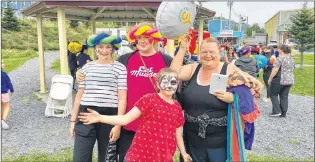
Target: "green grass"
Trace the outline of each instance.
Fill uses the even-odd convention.
[[[292,88],[291,87],[290,93],[301,95],[310,96],[314,97],[314,67],[304,67],[304,69],[299,68],[295,69],[294,74],[295,79],[295,83]]]
[[[306,54],[302,55],[304,56],[304,64],[307,64],[314,65],[314,57],[315,55],[313,54]],[[294,54],[295,59],[295,63],[298,64],[300,64],[300,57],[301,55],[300,54],[296,54],[295,56]]]
[[[8,72],[8,73],[16,69],[22,65],[27,61],[30,59],[35,58],[33,57],[38,57],[38,53],[36,51],[30,50],[16,50],[6,49],[2,49],[2,58],[4,62],[4,71]]]
[[[300,95],[306,96],[310,96],[314,97],[314,67],[304,67],[304,69],[298,68],[295,69],[294,72],[295,83],[292,88],[291,87],[290,93]],[[259,78],[258,78],[263,84],[263,72],[261,72],[259,74]]]
[[[16,157],[3,157],[3,162],[31,162],[41,162],[45,161],[64,162],[70,162],[72,161],[73,151],[72,153],[72,148],[67,148],[52,154],[51,154],[41,151],[35,150],[37,151],[32,151],[33,153]],[[284,158],[279,158],[268,156],[260,155],[250,154],[246,156],[247,161],[252,162],[263,162],[261,161],[268,162],[275,162],[296,161],[294,162],[301,161],[308,161],[310,162],[315,160],[313,159],[304,159]],[[179,162],[179,153],[177,152],[174,157],[174,162]],[[97,162],[97,155],[95,152],[93,155],[93,162]]]
[[[50,68],[55,72],[60,72],[60,59],[57,59],[52,65]]]

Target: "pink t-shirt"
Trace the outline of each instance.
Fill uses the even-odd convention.
[[[141,61],[139,52],[137,52],[130,57],[128,61],[127,70],[127,82],[128,90],[127,97],[128,95],[127,102],[127,106],[126,113],[130,111],[133,107],[136,102],[143,96],[149,93],[155,93],[155,90],[147,74],[145,67]],[[166,65],[162,55],[158,53],[155,54],[147,57],[143,56],[142,57],[149,71],[150,75],[152,75],[152,81],[156,80],[154,78],[159,71],[163,68],[166,68]],[[138,120],[136,120],[125,126],[123,127],[128,130],[136,131],[137,126],[138,124]]]

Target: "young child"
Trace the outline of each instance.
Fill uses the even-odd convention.
[[[192,161],[190,155],[186,153],[182,135],[182,127],[184,123],[184,116],[180,104],[171,97],[175,92],[178,86],[178,81],[176,72],[168,68],[165,68],[160,70],[157,76],[157,85],[159,89],[159,93],[148,94],[139,99],[131,111],[124,115],[113,116],[101,115],[94,110],[88,109],[89,113],[80,113],[79,119],[85,124],[88,125],[100,122],[115,125],[125,125],[140,117],[139,124],[135,136],[129,149],[125,157],[125,161],[172,161],[176,148],[176,143],[185,162],[189,162]]]
[[[235,66],[239,68],[243,71],[246,72],[257,79],[259,70],[258,65],[255,59],[251,58],[251,47],[246,47],[248,46],[241,48],[239,52],[240,54],[240,58],[235,61]]]
[[[107,147],[110,143],[114,143],[120,136],[121,125],[112,126],[108,124],[100,123],[89,125],[85,125],[77,119],[79,112],[87,112],[87,108],[91,109],[103,115],[123,115],[126,109],[127,89],[127,71],[125,66],[118,62],[113,60],[112,53],[120,47],[121,40],[119,37],[102,33],[98,35],[90,37],[87,42],[89,47],[94,47],[97,58],[97,60],[90,62],[83,66],[82,71],[86,77],[84,82],[79,83],[79,88],[75,99],[71,117],[70,134],[75,139],[74,146],[73,161],[92,161],[93,148],[96,140],[98,144],[98,162],[104,162],[107,157],[106,154]]]
[[[4,67],[4,64],[2,60],[1,79],[1,95],[2,117],[1,115],[2,121],[2,129],[4,129],[6,130],[10,128],[7,122],[7,117],[10,110],[10,97],[9,92],[13,93],[14,91],[13,86],[9,77],[6,72],[3,71]]]

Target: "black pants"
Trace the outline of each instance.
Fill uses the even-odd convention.
[[[76,69],[70,69],[70,73],[73,78],[73,90],[76,82]]]
[[[266,98],[270,98],[270,87],[268,83],[268,82],[271,72],[264,72],[263,75],[263,80],[265,84],[266,88],[267,94]]]
[[[282,115],[286,115],[288,108],[288,97],[290,89],[292,85],[285,85],[275,84],[273,82],[270,86],[270,96],[273,108],[272,113],[276,114],[281,113]],[[279,100],[280,97],[280,102]]]
[[[92,158],[93,150],[95,143],[96,139],[97,140],[98,146],[98,162],[105,162],[105,160],[106,150],[109,143],[109,135],[111,130],[113,126],[111,125],[100,123],[88,125],[84,125],[81,121],[77,121],[75,127],[75,138],[73,156],[73,162],[92,162]],[[87,107],[92,109],[100,113],[100,114],[109,115],[116,115],[117,113],[117,108],[106,108],[100,107],[82,106],[81,104],[80,108],[80,112],[86,112]]]
[[[134,137],[135,133],[134,131],[130,131],[123,128],[122,127],[120,137],[118,141],[118,146],[117,146],[119,157],[119,162],[124,162],[125,156],[131,144]]]

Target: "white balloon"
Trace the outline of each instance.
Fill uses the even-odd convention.
[[[157,12],[156,21],[156,25],[163,37],[170,39],[177,39],[187,33],[190,27],[192,27],[196,16],[196,6],[194,2],[184,1],[163,1],[160,5]]]

